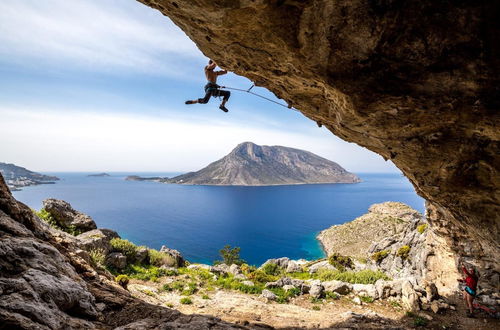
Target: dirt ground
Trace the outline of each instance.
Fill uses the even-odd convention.
[[[185,314],[198,314],[215,316],[225,321],[237,324],[264,327],[271,327],[283,329],[327,328],[398,329],[411,329],[415,328],[430,329],[500,329],[500,321],[490,317],[483,312],[477,312],[474,318],[467,318],[465,312],[465,305],[455,297],[449,298],[456,303],[456,311],[448,310],[442,313],[436,314],[431,311],[423,311],[409,315],[397,302],[381,300],[360,305],[353,302],[354,295],[348,295],[336,300],[326,299],[312,303],[308,294],[294,298],[289,303],[281,304],[274,302],[267,302],[255,295],[246,294],[235,291],[219,289],[212,291],[201,290],[190,297],[192,304],[181,304],[180,300],[186,297],[175,291],[163,292],[159,288],[170,279],[164,279],[157,283],[132,280],[128,287],[131,294],[150,303],[176,309]]]

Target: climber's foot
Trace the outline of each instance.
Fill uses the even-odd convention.
[[[228,112],[228,110],[224,105],[220,105],[219,108],[220,109],[225,112]]]

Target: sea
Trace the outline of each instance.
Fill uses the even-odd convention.
[[[322,184],[250,187],[246,186],[201,186],[168,184],[140,181],[126,181],[125,177],[129,175],[172,177],[181,173],[136,173],[109,173],[110,177],[93,177],[86,173],[43,173],[58,176],[61,180],[56,183],[27,187],[13,193],[15,198],[39,211],[45,198],[55,198],[67,201],[76,209],[91,216],[100,228],[108,228],[117,231],[120,236],[137,244],[159,249],[163,245],[180,251],[185,258],[191,262],[210,263],[220,259],[219,250],[228,245],[241,248],[240,256],[250,264],[259,265],[268,259],[287,256],[292,259],[304,258],[310,260],[324,257],[324,252],[315,237],[321,230],[350,221],[366,213],[371,204],[389,201],[402,202],[424,213],[424,200],[416,194],[413,187],[402,174],[357,173],[363,182],[354,184]]]

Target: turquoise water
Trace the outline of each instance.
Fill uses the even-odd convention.
[[[86,173],[50,173],[62,178],[57,184],[28,187],[13,194],[17,199],[36,209],[40,209],[44,198],[58,198],[70,202],[74,208],[92,216],[99,227],[115,229],[121,236],[138,244],[158,248],[164,245],[179,250],[189,261],[209,263],[219,258],[218,250],[227,244],[241,247],[241,256],[251,264],[260,264],[269,258],[282,257],[313,259],[324,255],[315,237],[318,232],[331,226],[349,221],[365,213],[371,204],[389,201],[398,201],[408,204],[420,212],[424,212],[424,201],[416,193],[406,178],[399,174],[358,174],[364,182],[356,184],[329,184],[251,187],[207,186],[192,186],[163,184],[152,182],[124,181],[125,176],[136,173],[110,173],[111,177],[88,177]],[[178,173],[138,173],[149,176],[171,176]]]

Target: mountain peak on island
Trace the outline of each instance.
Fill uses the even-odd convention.
[[[280,146],[261,146],[251,142],[244,142],[239,144],[227,155],[221,159],[196,172],[187,173],[167,180],[172,183],[210,185],[276,185],[322,183],[356,183],[361,181],[356,175],[350,173],[334,162],[303,150]]]

